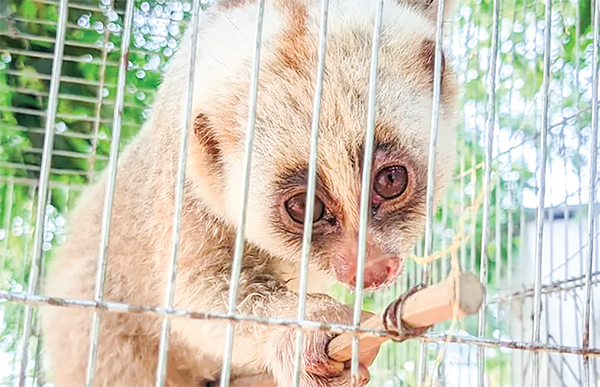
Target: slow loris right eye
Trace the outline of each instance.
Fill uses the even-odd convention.
[[[306,193],[303,192],[294,196],[287,200],[285,204],[286,210],[291,219],[296,222],[301,224],[304,223],[305,216],[306,198]],[[325,207],[322,201],[317,197],[315,197],[315,201],[313,209],[313,222],[319,221],[323,216],[325,211]]]
[[[408,186],[408,173],[405,167],[401,166],[393,166],[389,167],[386,167],[377,172],[374,183],[374,191],[385,199],[393,199],[402,195]]]

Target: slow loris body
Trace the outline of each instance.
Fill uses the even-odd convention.
[[[319,2],[304,0],[267,0],[265,10],[254,151],[252,162],[246,237],[237,313],[268,317],[296,317],[298,296],[286,283],[289,273],[297,270],[300,257],[313,102],[318,58]],[[236,222],[237,222],[257,9],[256,1],[229,1],[217,6],[203,18],[199,41],[182,220],[180,256],[174,307],[196,311],[226,312]],[[372,177],[371,210],[365,288],[386,286],[400,274],[404,257],[422,230],[425,212],[427,157],[431,120],[437,3],[424,0],[385,1],[380,45],[375,148]],[[377,2],[361,0],[331,0],[318,155],[317,187],[306,318],[320,321],[351,323],[351,310],[321,293],[326,279],[355,285],[361,170],[367,118],[368,75]],[[171,251],[176,165],[187,83],[190,39],[188,32],[158,93],[151,117],[120,158],[112,213],[108,266],[104,299],[138,305],[159,305],[163,303]],[[155,379],[161,318],[102,312],[94,385],[106,387],[153,386]],[[105,174],[81,199],[71,217],[68,241],[61,249],[47,283],[47,296],[83,299],[93,299],[103,203],[107,179]],[[168,357],[167,386],[192,386],[218,377],[223,353],[226,322],[174,319]],[[51,358],[50,377],[57,387],[84,386],[92,311],[48,306],[44,310],[45,344]],[[234,343],[233,376],[270,372],[281,387],[291,386],[293,367],[294,329],[238,323]],[[312,330],[306,334],[302,386],[349,386],[348,372],[324,355],[329,334]],[[436,173],[438,196],[452,168],[456,87],[450,68],[443,71]]]

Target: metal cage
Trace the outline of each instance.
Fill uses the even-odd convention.
[[[447,275],[454,257],[463,270],[477,272],[487,289],[485,304],[478,316],[468,317],[457,326],[439,324],[419,341],[384,344],[372,369],[372,386],[599,386],[600,296],[596,222],[598,216],[596,194],[598,143],[598,51],[600,3],[593,0],[464,0],[448,23],[439,18],[437,39],[449,48],[460,86],[459,162],[441,207],[432,208],[432,188],[428,193],[428,218],[424,237],[413,250],[416,257],[436,257],[427,264],[411,259],[404,275],[391,289],[366,296],[359,285],[354,295],[334,288],[334,294],[355,306],[355,324],[363,307],[379,312],[408,286],[423,281],[437,282]],[[85,186],[94,180],[101,170],[108,169],[113,184],[119,150],[134,136],[144,120],[160,77],[186,28],[198,31],[205,3],[198,0],[3,0],[0,4],[0,311],[0,386],[49,386],[42,369],[43,345],[36,309],[39,304],[55,303],[67,307],[101,308],[121,313],[151,313],[164,315],[157,386],[163,385],[170,318],[220,318],[230,321],[221,386],[227,387],[233,323],[252,318],[235,315],[236,280],[231,289],[229,314],[219,315],[172,309],[178,246],[174,243],[169,285],[163,306],[117,304],[102,301],[103,255],[100,262],[95,300],[58,300],[42,292],[39,285],[54,247],[64,242],[64,228],[69,210]],[[264,0],[259,0],[254,68],[251,82],[247,145],[251,150]],[[371,74],[371,91],[366,154],[372,152],[379,23],[375,26]],[[431,149],[436,145],[440,58],[437,54]],[[328,0],[322,0],[320,59],[325,52]],[[312,151],[307,207],[314,198],[316,153]],[[238,230],[233,272],[239,274],[244,235]],[[305,326],[302,302],[298,320],[259,321],[255,323]],[[176,206],[181,206],[185,157],[180,157]],[[315,96],[312,148],[316,147],[320,97]],[[362,262],[364,255],[367,206],[363,203],[361,211]],[[316,90],[322,89],[323,60],[319,61]],[[110,214],[112,190],[107,191],[104,216]],[[186,133],[182,130],[181,154],[187,153]],[[244,182],[248,185],[250,151],[247,155]],[[377,20],[381,20],[383,1],[378,2]],[[304,242],[309,245],[311,229],[307,226]],[[103,222],[104,247],[109,223]],[[97,340],[97,318],[91,340]],[[303,249],[303,263],[308,261],[308,249]],[[239,197],[245,209],[246,191]],[[94,344],[89,363],[95,362]],[[178,224],[180,210],[173,221]]]

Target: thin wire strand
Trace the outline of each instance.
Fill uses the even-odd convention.
[[[318,155],[318,143],[320,120],[322,96],[326,54],[327,28],[329,0],[322,0],[321,5],[321,20],[319,41],[317,74],[313,106],[313,116],[311,129],[310,150],[307,187],[305,208],[308,209],[305,214],[303,233],[303,240],[300,271],[300,285],[298,293],[298,301],[299,299],[297,318],[301,320],[305,319],[306,311],[308,272],[309,260],[310,254],[314,212],[312,210],[315,204],[317,167]],[[302,364],[301,359],[303,347],[303,331],[298,329],[296,339],[296,347],[294,361],[294,386],[299,387],[302,368]]]
[[[5,270],[6,258],[8,254],[8,241],[10,238],[10,222],[12,218],[12,214],[14,197],[14,189],[15,183],[12,181],[8,181],[4,188],[5,188],[4,195],[4,208],[3,210],[4,214],[3,225],[2,229],[5,231],[4,238],[2,245],[2,255],[0,258],[0,270]],[[0,287],[2,284],[0,282]]]
[[[497,295],[499,295],[500,291],[502,268],[503,263],[502,254],[502,235],[501,210],[502,179],[498,179],[495,188],[496,191],[495,196],[495,234],[494,238],[496,247],[495,262],[495,281],[497,289]],[[502,366],[503,355],[500,351],[498,354],[499,359],[498,366],[499,380],[500,386],[503,386],[504,379],[503,364]],[[501,332],[501,328],[500,324],[501,320],[501,309],[498,307],[497,315],[495,323],[497,332]],[[510,244],[510,239],[506,241]]]
[[[116,182],[120,136],[123,113],[123,107],[128,61],[128,51],[132,27],[134,0],[128,0],[124,21],[124,27],[121,48],[121,58],[118,75],[116,99],[113,112],[112,133],[112,138],[109,161],[106,193],[104,198],[100,240],[97,262],[94,296],[94,300],[101,301],[103,297],[107,265],[110,234],[110,227],[113,201]],[[94,382],[94,376],[97,358],[98,340],[100,325],[100,313],[93,313],[92,328],[90,334],[90,345],[88,355],[88,365],[86,371],[86,387],[92,387]]]
[[[243,169],[242,189],[240,203],[240,216],[236,233],[235,247],[231,271],[231,280],[229,289],[228,306],[228,315],[234,315],[237,307],[237,300],[245,240],[245,232],[247,213],[247,207],[250,178],[252,154],[253,148],[256,116],[261,47],[263,24],[265,4],[265,0],[259,0],[257,8],[257,17],[253,67],[252,65],[248,121]],[[233,349],[234,333],[234,326],[228,323],[226,334],[225,352],[223,358],[223,365],[221,373],[220,387],[228,387],[230,381],[231,365]]]
[[[101,114],[104,103],[103,95],[105,88],[104,84],[106,76],[106,64],[109,50],[106,43],[110,42],[110,32],[108,28],[106,28],[102,37],[102,47],[101,58],[102,64],[99,70],[99,74],[98,75],[100,84],[96,91],[96,97],[94,102],[95,106],[94,116],[95,120],[93,124],[92,133],[92,144],[88,159],[88,182],[93,181],[95,166],[95,162],[98,157],[97,152],[98,145],[100,141],[99,136]],[[111,3],[111,8],[114,4],[114,0]]]
[[[600,17],[600,0],[595,0],[594,14],[593,19],[593,35],[592,72],[592,99],[591,104],[592,108],[590,150],[590,161],[589,188],[588,211],[587,215],[588,227],[587,234],[588,244],[586,264],[585,289],[585,302],[583,324],[583,333],[582,346],[584,350],[589,348],[590,338],[591,292],[591,275],[593,270],[594,248],[595,247],[596,197],[597,166],[598,146],[598,88],[599,82],[598,53],[598,49],[600,29],[599,25]],[[584,356],[584,387],[590,387],[590,362],[589,357]]]
[[[191,24],[192,31],[190,51],[187,89],[183,115],[183,125],[180,129],[180,143],[175,190],[173,225],[171,260],[167,280],[167,285],[164,302],[166,307],[170,309],[173,305],[177,272],[179,260],[180,234],[185,181],[186,162],[188,153],[189,133],[193,103],[197,50],[197,45],[201,13],[200,0],[194,0]],[[170,318],[164,318],[162,322],[156,376],[156,387],[165,387],[167,373],[167,356],[169,345],[171,322]]]
[[[65,36],[68,11],[68,0],[61,0],[58,12],[58,23],[56,32],[57,42],[54,48],[51,78],[50,84],[43,150],[40,172],[34,240],[33,253],[28,280],[28,294],[32,294],[37,286],[40,267],[40,262],[42,258],[45,226],[46,208],[50,175],[50,171],[55,132],[54,128],[58,105],[58,94],[60,83],[59,79],[62,68]],[[21,343],[21,360],[19,378],[19,387],[25,387],[31,329],[33,311],[31,305],[25,306],[23,333]]]
[[[445,0],[438,0],[436,32],[433,87],[432,98],[431,122],[428,155],[427,184],[426,201],[426,220],[424,244],[424,256],[429,256],[433,249],[433,224],[435,216],[434,207],[435,185],[435,167],[437,142],[439,123],[439,115],[441,95],[443,46],[443,31],[445,11]],[[425,343],[421,343],[419,351],[418,380],[418,385],[422,385],[427,369],[426,363],[427,357],[427,347]],[[430,280],[430,264],[425,264],[422,269],[422,284],[428,284]]]
[[[492,157],[493,149],[494,131],[496,120],[496,78],[497,74],[499,26],[500,0],[493,0],[493,20],[491,44],[490,66],[488,76],[488,98],[487,117],[485,137],[486,142],[485,151],[484,179],[482,188],[485,192],[484,197],[481,232],[482,234],[480,260],[480,281],[484,284],[488,284],[488,258],[487,251],[489,236],[490,210],[491,202],[491,189]],[[477,354],[478,368],[478,387],[484,387],[485,365],[485,351],[480,347]],[[479,309],[478,320],[478,337],[482,339],[485,335],[486,317],[487,308],[485,304]]]
[[[369,80],[369,92],[366,133],[360,198],[360,209],[357,262],[356,269],[356,277],[355,300],[353,314],[353,323],[356,328],[360,325],[363,301],[364,275],[367,247],[367,239],[369,216],[371,207],[370,198],[372,166],[375,137],[375,124],[377,113],[376,99],[379,55],[379,45],[381,37],[383,8],[384,0],[379,0],[376,9],[370,65]],[[351,377],[352,379],[351,386],[358,386],[359,378],[359,343],[358,336],[354,335],[352,341]]]
[[[264,318],[251,315],[233,315],[226,313],[194,312],[183,309],[169,309],[161,307],[142,305],[134,305],[109,301],[99,302],[88,300],[53,297],[17,292],[0,291],[0,300],[35,306],[44,305],[84,309],[97,309],[112,313],[121,313],[158,316],[168,316],[175,318],[198,320],[211,320],[226,321],[233,324],[240,323],[251,323],[263,325],[289,327],[307,329],[319,329],[329,331],[333,333],[368,333],[392,339],[397,337],[389,332],[350,325],[327,323],[306,320],[302,321],[286,318]],[[590,348],[584,351],[581,347],[558,345],[551,345],[519,341],[505,341],[479,338],[470,336],[461,336],[429,333],[419,339],[426,342],[437,342],[442,343],[446,341],[491,348],[507,348],[515,350],[533,352],[564,353],[576,355],[586,355],[596,358],[600,357],[600,348]]]
[[[538,172],[539,176],[538,199],[536,215],[536,236],[534,273],[534,293],[533,322],[532,342],[536,344],[539,343],[540,337],[541,313],[541,293],[540,293],[542,278],[542,264],[543,242],[546,171],[548,124],[548,119],[550,98],[549,93],[551,52],[550,49],[551,45],[552,13],[552,0],[546,0],[545,14],[544,47],[544,63],[542,91],[542,102],[539,168]],[[540,382],[539,377],[540,356],[538,352],[534,352],[532,362],[532,387],[538,387]]]
[[[32,224],[34,219],[36,215],[34,210],[35,203],[36,191],[34,186],[30,186],[27,191],[29,197],[33,199],[30,203],[27,210],[26,209],[25,214],[28,214],[28,224]],[[29,253],[31,245],[31,234],[26,232],[22,245],[23,253],[23,257],[27,257]],[[22,329],[24,326],[24,320],[23,320],[25,308],[19,308],[17,314],[18,314],[17,321],[17,328],[16,330],[17,334],[22,331]],[[24,284],[25,280],[26,270],[24,264],[23,267],[18,276],[17,281],[18,284]],[[13,370],[16,368],[17,364],[18,351],[14,351],[13,356]]]

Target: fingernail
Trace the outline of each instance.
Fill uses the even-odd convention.
[[[366,385],[369,381],[370,380],[370,376],[369,372],[366,368],[362,367],[360,367],[359,370],[359,382],[361,386],[364,385]]]
[[[344,363],[341,363],[330,359],[327,360],[327,365],[329,368],[331,372],[340,373],[344,370]]]

